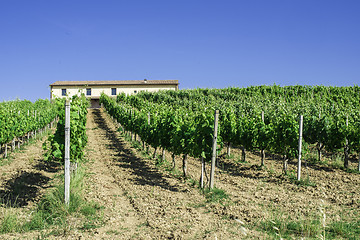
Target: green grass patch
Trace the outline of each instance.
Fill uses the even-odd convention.
[[[230,154],[230,156],[227,154],[225,154],[225,158],[228,159],[235,159],[235,155],[234,154]]]
[[[155,159],[155,166],[160,167],[166,164],[166,159],[163,160],[161,156],[162,155],[157,155],[157,157]]]
[[[355,239],[359,239],[360,235],[360,219],[358,218],[357,220],[349,221],[339,221],[331,223],[327,226],[326,233],[327,238],[333,239],[337,239],[341,238],[355,240]]]
[[[142,150],[142,146],[140,142],[139,144],[139,142],[134,140],[135,141],[131,141],[131,143],[132,147],[136,149],[137,151],[141,151]]]
[[[320,236],[325,237],[322,239],[353,239],[351,240],[359,239],[360,233],[360,220],[349,222],[343,221],[339,221],[331,223],[324,227],[322,225],[320,219],[304,220],[298,220],[296,221],[288,219],[283,219],[277,218],[277,219],[261,221],[259,230],[266,232],[270,236],[274,238],[292,239],[296,239],[301,237],[305,239],[321,239]]]
[[[260,229],[258,230],[264,231],[269,235],[275,238],[293,239],[294,236],[298,237],[315,238],[321,234],[322,234],[322,229],[321,224],[319,219],[311,220],[299,220],[295,221],[290,219],[282,219],[280,217],[272,220],[268,220],[260,222]]]
[[[5,158],[1,158],[0,161],[0,166],[4,166],[12,163],[14,159],[13,155],[12,157],[11,154],[8,153],[7,157]]]
[[[210,190],[211,189],[206,188],[202,190],[205,197],[208,203],[209,202],[218,202],[222,203],[223,201],[228,199],[229,197],[224,190],[217,188],[214,187],[214,188]]]
[[[255,228],[258,230],[266,233],[270,239],[354,239],[352,240],[359,239],[360,233],[360,215],[355,211],[343,211],[339,213],[341,218],[335,221],[328,220],[323,214],[322,210],[316,211],[311,213],[307,216],[291,216],[276,209],[273,209],[270,218],[259,222]]]
[[[357,169],[358,168],[354,169],[349,168],[345,170],[347,173],[360,174],[359,170]]]
[[[305,186],[316,187],[316,183],[310,180],[309,176],[304,176],[298,180],[297,179],[297,173],[294,171],[290,171],[288,174],[289,180],[293,183],[300,186]]]
[[[70,202],[68,206],[64,204],[64,185],[62,184],[57,185],[45,194],[37,204],[35,209],[30,212],[27,219],[22,219],[15,213],[11,207],[4,208],[4,218],[0,219],[0,233],[21,232],[25,232],[33,230],[38,230],[47,229],[54,225],[66,228],[68,217],[76,217],[85,219],[85,225],[94,226],[101,224],[101,219],[96,212],[102,208],[97,204],[92,202],[88,202],[83,199],[84,186],[83,184],[85,173],[84,169],[79,166],[75,174],[71,177],[70,196]]]
[[[3,215],[0,225],[0,234],[1,234],[18,231],[19,229],[20,221],[15,213],[11,211],[6,211],[1,215]]]

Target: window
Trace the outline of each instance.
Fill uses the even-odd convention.
[[[91,88],[87,88],[86,90],[86,94],[87,96],[91,96]]]
[[[116,95],[116,88],[111,88],[111,93],[112,95]]]
[[[66,89],[62,89],[62,96],[66,96]]]

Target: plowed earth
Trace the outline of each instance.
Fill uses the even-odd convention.
[[[303,168],[303,177],[309,179],[312,184],[298,185],[290,178],[282,174],[282,161],[266,157],[265,168],[259,168],[260,158],[257,154],[247,153],[246,162],[240,161],[241,151],[237,149],[232,150],[234,157],[229,160],[223,153],[220,157],[215,177],[215,186],[225,191],[227,198],[220,202],[209,202],[195,184],[200,175],[200,162],[196,159],[188,158],[188,180],[181,176],[182,161],[179,155],[176,159],[176,170],[170,171],[170,163],[157,166],[154,159],[144,156],[121,137],[114,122],[100,109],[89,109],[87,131],[88,137],[87,170],[90,174],[86,180],[87,192],[85,198],[90,201],[95,201],[105,207],[102,211],[102,224],[90,230],[81,229],[75,224],[68,233],[61,236],[51,236],[48,238],[65,239],[268,239],[269,235],[259,228],[261,222],[279,219],[312,221],[320,216],[319,207],[325,209],[328,223],[346,218],[355,218],[360,209],[360,196],[359,191],[360,175],[318,165]],[[20,164],[13,168],[1,168],[0,184],[4,190],[10,180],[16,178],[18,172],[28,172],[35,171],[36,167],[28,163],[30,158],[41,159],[41,151],[35,154],[36,157],[27,152],[18,155],[25,156],[24,164]],[[11,238],[37,238],[41,232],[20,234],[9,234],[4,236]],[[290,162],[289,167],[290,174],[295,171],[295,162]],[[43,188],[47,185],[33,184],[30,180],[30,186]],[[170,162],[171,155],[166,152],[166,158]],[[36,202],[36,196],[28,202]],[[43,177],[52,177],[41,172]],[[39,190],[34,196],[42,195]]]

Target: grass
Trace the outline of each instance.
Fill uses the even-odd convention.
[[[321,216],[319,212],[311,213],[306,219],[302,216],[287,216],[287,214],[276,208],[275,209],[270,206],[270,217],[264,220],[260,221],[257,227],[257,230],[264,232],[273,239],[295,239],[301,238],[308,239],[313,239],[319,237],[323,232],[323,228],[321,220]]]
[[[297,174],[294,170],[288,172],[288,177],[291,182],[297,184],[295,185],[303,186],[307,186],[316,187],[316,183],[311,181],[308,175],[307,175],[304,177],[303,175],[301,179],[300,177],[300,180],[297,180]]]
[[[230,156],[225,153],[226,154],[224,154],[226,159],[235,159],[235,155],[234,154],[230,154]]]
[[[326,161],[325,163],[333,168],[342,169],[344,169],[344,160],[342,154],[336,154],[331,160],[330,162]]]
[[[325,238],[324,235],[324,229],[319,219],[305,220],[298,220],[282,219],[278,218],[273,220],[266,220],[261,222],[260,226],[260,230],[265,231],[269,235],[275,238],[280,237],[284,239],[293,239],[299,237],[314,239],[321,239],[321,237],[325,239],[351,239],[356,240],[360,235],[360,220],[353,222],[346,222],[340,221],[329,224],[325,229]]]
[[[0,221],[0,232],[1,234],[13,232],[25,232],[35,230],[47,229],[54,225],[55,225],[63,229],[67,229],[67,221],[69,217],[77,217],[81,218],[85,221],[84,228],[87,229],[91,226],[94,227],[101,224],[101,218],[95,213],[102,208],[98,204],[86,202],[83,198],[84,187],[83,183],[85,174],[83,167],[78,167],[77,173],[72,176],[71,181],[70,203],[69,206],[64,204],[64,189],[63,184],[56,185],[54,188],[47,192],[37,204],[35,208],[29,213],[27,218],[19,217],[10,206],[3,209],[4,212],[3,217]]]
[[[337,221],[329,224],[327,228],[327,235],[325,235],[329,238],[337,239],[341,237],[345,239],[353,239],[351,240],[359,239],[360,233],[360,219],[358,218],[359,219],[348,222],[350,221]]]
[[[166,159],[163,160],[161,156],[162,155],[157,155],[155,161],[155,166],[160,167],[166,164]]]
[[[212,189],[206,188],[202,190],[203,194],[204,194],[207,201],[208,202],[216,202],[223,203],[223,201],[227,200],[229,197],[224,190],[215,187]]]
[[[236,159],[234,156],[235,161],[234,159],[235,163],[240,164],[248,164],[250,163],[246,160],[243,160],[242,156],[238,156]]]
[[[310,220],[312,221],[304,220],[298,220],[296,221],[288,219],[285,220],[278,218],[277,219],[271,220],[262,221],[260,225],[260,230],[265,231],[269,235],[275,238],[277,237],[282,238],[289,239],[293,239],[294,236],[298,237],[315,238],[322,233],[321,225],[319,220]]]
[[[305,216],[298,216],[288,215],[278,209],[272,209],[270,206],[271,213],[269,218],[261,221],[255,226],[256,230],[266,233],[269,238],[274,239],[354,239],[352,240],[359,239],[360,233],[360,215],[356,212],[349,212],[352,210],[346,210],[338,213],[341,217],[335,221],[331,220],[331,216],[328,220],[325,210],[326,208],[321,202],[317,211],[311,212]]]
[[[4,166],[12,163],[14,159],[14,157],[10,154],[8,152],[8,156],[5,158],[0,159],[0,166]]]
[[[20,221],[19,220],[16,213],[12,210],[3,210],[2,218],[0,226],[0,234],[11,232],[14,232],[19,230]]]

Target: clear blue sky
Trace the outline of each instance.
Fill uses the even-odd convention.
[[[216,0],[126,0],[0,0],[0,101],[18,98],[32,100],[49,97],[49,84],[56,81],[67,80],[125,80],[156,79],[179,79],[181,89],[190,88],[220,88],[232,86],[269,85],[275,84],[286,85],[324,85],[347,86],[360,83],[360,0],[354,0]]]

